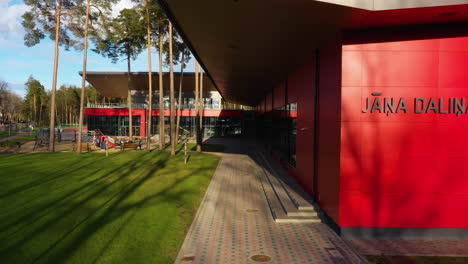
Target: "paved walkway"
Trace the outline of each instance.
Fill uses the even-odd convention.
[[[408,240],[394,239],[387,239],[383,240],[352,240],[346,241],[353,246],[360,252],[365,255],[379,255],[383,254],[388,255],[426,256],[459,256],[468,257],[468,240],[454,240],[444,239],[422,240],[406,239]]]
[[[0,139],[0,143],[1,142],[12,140],[16,138],[24,136],[29,134],[32,132],[23,132],[25,133],[20,133],[12,136]]]
[[[292,224],[274,222],[257,176],[262,170],[248,155],[235,153],[245,153],[253,147],[239,140],[231,139],[226,150],[229,154],[219,154],[222,158],[215,173],[178,256],[176,263],[260,263],[254,261],[251,257],[256,256],[265,263],[280,263],[284,264],[303,263],[364,263],[362,259],[326,225],[322,223]]]

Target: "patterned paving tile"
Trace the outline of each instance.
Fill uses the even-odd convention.
[[[223,156],[205,196],[177,258],[176,263],[223,263],[258,263],[250,259],[254,255],[266,255],[272,258],[267,263],[279,263],[283,264],[304,263],[330,263],[337,264],[362,263],[362,258],[329,228],[324,223],[296,224],[287,224],[274,222],[257,176],[262,170],[255,162],[246,155],[238,154],[219,154]],[[247,209],[255,209],[253,213]]]
[[[433,240],[396,239],[372,240],[348,240],[347,242],[363,254],[368,255],[378,255],[382,254],[389,255],[402,255],[425,256],[468,256],[468,240],[431,239]]]

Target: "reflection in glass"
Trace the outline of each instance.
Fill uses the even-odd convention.
[[[88,125],[88,130],[90,131],[98,129],[102,132],[107,135],[124,136],[129,136],[129,116],[118,116],[96,115],[88,115],[87,121]],[[138,136],[140,135],[140,116],[133,116],[132,123],[133,121],[133,135]]]
[[[258,125],[257,129],[259,138],[267,145],[271,147],[274,153],[283,161],[294,167],[296,166],[296,146],[297,124],[297,103],[295,102],[281,107],[277,108],[270,112],[266,113],[258,118]]]

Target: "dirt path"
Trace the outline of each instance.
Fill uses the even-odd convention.
[[[0,139],[0,142],[8,141],[16,138],[31,134],[31,132],[26,132],[22,133],[19,133],[19,134],[4,138]]]

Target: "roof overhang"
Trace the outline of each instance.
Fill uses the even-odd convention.
[[[194,54],[225,99],[241,104],[256,105],[266,92],[274,86],[289,73],[311,57],[317,48],[326,44],[329,40],[341,37],[341,32],[349,30],[410,25],[448,23],[468,21],[468,0],[333,0],[327,1],[305,0],[231,0],[227,1],[211,0],[200,1],[186,0],[160,0],[161,4]]]
[[[459,5],[468,4],[468,0],[402,0],[340,0],[318,0],[316,1],[327,3],[368,10],[371,11],[379,11],[401,9],[418,8],[435,7],[442,6]]]
[[[127,98],[129,86],[131,90],[140,90],[148,91],[149,87],[149,81],[148,72],[131,72],[129,76],[126,72],[110,72],[90,71],[86,73],[86,80],[102,94],[103,96],[113,98]],[[182,84],[183,91],[195,91],[195,73],[191,72],[183,73]],[[216,89],[206,75],[204,75],[203,82],[203,91],[216,91]],[[169,91],[170,79],[170,74],[166,72],[163,75],[163,87],[165,92]],[[154,72],[152,75],[153,91],[159,91],[159,74]],[[180,78],[181,76],[179,72],[174,72],[174,86],[176,91],[178,91],[180,83]],[[82,71],[78,74],[82,75]]]

